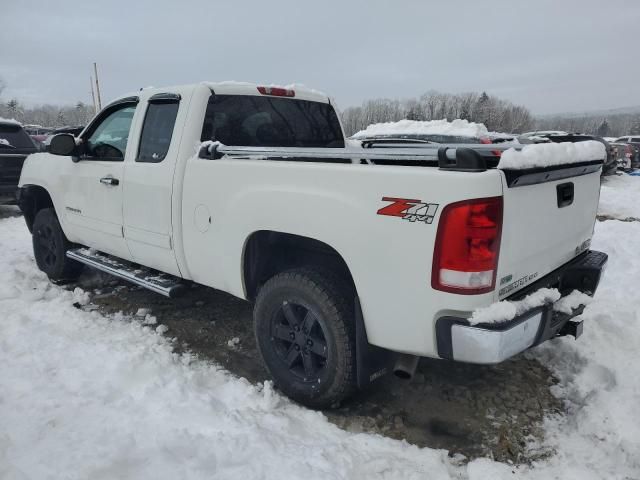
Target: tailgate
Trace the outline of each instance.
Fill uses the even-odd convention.
[[[568,167],[565,171],[556,169],[549,175],[539,172],[536,177],[514,177],[513,172],[506,171],[502,174],[504,202],[503,228],[496,285],[500,299],[510,295],[561,266],[589,248],[594,226],[599,198],[600,180],[600,168],[581,169]]]

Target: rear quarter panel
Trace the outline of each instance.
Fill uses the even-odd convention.
[[[309,163],[227,159],[205,160],[194,157],[187,161],[184,178],[182,211],[183,247],[190,277],[197,282],[227,291],[239,297],[245,297],[242,274],[243,250],[247,240],[254,231],[270,230],[310,237],[330,245],[343,257],[351,272],[361,301],[369,342],[394,350],[435,357],[434,321],[440,314],[470,310],[493,301],[494,294],[468,296],[432,291],[430,284],[433,248],[440,213],[446,204],[465,199],[502,195],[500,174],[496,170],[479,173],[444,172],[434,168]],[[433,223],[412,222],[400,217],[377,215],[377,211],[390,203],[381,201],[383,197],[397,197],[439,204]],[[211,217],[211,224],[202,219],[203,214]]]

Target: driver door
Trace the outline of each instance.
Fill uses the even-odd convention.
[[[79,159],[68,172],[64,180],[65,220],[74,240],[85,245],[124,259],[131,259],[123,234],[123,183],[124,161],[130,155],[127,146],[130,132],[137,105],[137,99],[128,99],[105,108],[82,136],[83,152]]]

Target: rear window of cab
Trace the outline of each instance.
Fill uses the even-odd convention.
[[[212,95],[209,101],[202,131],[201,140],[215,140],[229,146],[282,147],[344,148],[344,138],[337,115],[333,107],[328,103],[276,97],[243,95]]]

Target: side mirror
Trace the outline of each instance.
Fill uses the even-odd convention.
[[[73,135],[66,133],[62,133],[54,136],[51,140],[49,147],[49,153],[56,155],[65,156],[73,156],[76,152],[76,145],[75,138]]]

